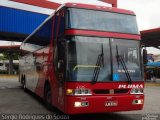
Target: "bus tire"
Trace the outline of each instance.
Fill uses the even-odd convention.
[[[19,76],[18,80],[21,85],[21,83],[22,75],[19,74]]]
[[[25,76],[21,75],[20,80],[21,85],[23,86],[23,83],[24,77]]]
[[[44,100],[46,107],[48,110],[52,110],[52,99],[51,88],[49,84],[47,84],[45,85],[44,94]]]
[[[24,74],[23,76],[23,89],[25,93],[26,91],[26,78]]]

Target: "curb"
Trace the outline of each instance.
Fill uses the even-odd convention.
[[[160,83],[145,83],[145,86],[160,86]]]
[[[0,75],[0,78],[13,78],[18,77],[18,75]]]

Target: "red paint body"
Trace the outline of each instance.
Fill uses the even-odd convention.
[[[101,1],[106,2],[112,4],[112,7],[117,7],[117,0],[103,0]]]
[[[30,90],[35,93],[40,97],[44,98],[44,89],[47,81],[51,87],[52,99],[52,105],[56,107],[62,111],[68,114],[94,113],[101,113],[110,112],[123,111],[140,110],[143,108],[143,104],[133,104],[133,100],[140,99],[144,101],[144,94],[136,95],[130,94],[132,88],[135,88],[135,86],[140,86],[140,88],[144,88],[144,83],[142,80],[138,82],[133,82],[130,84],[127,82],[98,82],[95,84],[91,84],[91,82],[71,82],[64,80],[62,83],[57,77],[55,68],[56,64],[54,59],[55,53],[55,46],[57,45],[61,19],[57,19],[58,21],[56,27],[54,27],[55,19],[53,15],[50,20],[53,21],[51,32],[52,30],[51,40],[48,46],[37,50],[28,54],[24,56],[20,59],[20,80],[25,75],[26,83],[26,87]],[[67,36],[69,35],[92,36],[112,38],[129,39],[137,41],[141,40],[139,35],[112,32],[98,31],[92,30],[67,29],[65,29],[63,35]],[[73,7],[97,10],[98,9],[105,11],[116,12],[126,14],[135,14],[130,11],[113,8],[103,8],[105,7],[97,8],[96,6],[80,4],[75,5],[71,3],[67,4],[55,13],[63,17],[64,13],[64,9],[62,8],[69,7]],[[79,96],[69,95],[66,94],[67,89],[76,89],[78,88],[86,88],[91,90],[92,95],[83,95]],[[76,102],[82,102],[86,100],[89,104],[89,106],[83,107],[75,107],[74,104]],[[119,104],[116,106],[105,106],[105,102],[115,101]],[[28,46],[22,42],[21,51],[27,51],[22,47]],[[107,93],[99,93],[99,91],[103,91]],[[44,22],[42,26],[45,24]]]
[[[125,111],[140,110],[143,108],[143,104],[139,105],[132,105],[132,103],[133,99],[137,99],[135,95],[130,95],[130,89],[127,90],[129,90],[127,93],[123,94],[103,94],[97,95],[99,94],[93,94],[93,96],[84,96],[86,98],[85,100],[81,100],[81,97],[83,98],[83,96],[78,96],[76,97],[70,96],[66,96],[65,107],[65,112],[69,114],[89,113],[101,113],[110,112]],[[69,88],[74,88],[77,86],[85,86],[86,88],[90,88],[91,90],[100,89],[118,89],[118,85],[121,84],[127,84],[125,83],[98,83],[94,85],[93,85],[89,83],[66,83],[66,87]],[[75,108],[73,103],[76,101],[89,101],[90,105],[89,107]],[[104,106],[104,105],[106,101],[118,101],[118,106],[108,107]],[[139,95],[140,99],[144,99],[144,97],[143,95]],[[143,84],[144,86],[143,82],[138,82],[136,83],[133,84]]]
[[[67,35],[73,35],[77,34],[75,35],[89,36],[94,36],[105,37],[118,38],[131,39],[136,40],[140,40],[140,36],[138,35],[123,34],[121,33],[108,32],[104,32],[100,31],[102,32],[98,31],[90,31],[86,30],[88,31],[82,30],[66,30],[65,33]]]

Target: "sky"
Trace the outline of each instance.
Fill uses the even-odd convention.
[[[156,28],[160,27],[160,12],[159,8],[160,4],[160,0],[118,0],[118,8],[126,9],[131,10],[135,12],[137,16],[137,19],[139,31],[144,30],[155,28]],[[25,5],[20,3],[16,3],[6,0],[1,0],[0,5],[16,8],[27,10],[42,13],[47,14],[51,14],[53,11],[54,10],[42,8],[29,5]],[[109,6],[111,6],[107,4],[96,0],[72,0],[73,2],[90,3],[98,5]],[[157,51],[155,49],[151,48],[147,49],[154,54],[157,54]],[[70,0],[60,0],[60,1],[61,4],[67,1],[72,1]],[[59,1],[59,0],[49,0],[47,1],[52,1],[54,2]],[[1,44],[5,44],[5,42],[1,42]],[[159,50],[158,52],[160,53]]]
[[[139,30],[144,30],[160,27],[160,7],[159,9],[160,4],[160,0],[118,0],[118,7],[121,8],[131,10],[135,12],[137,16],[137,19]]]
[[[105,6],[103,5],[108,6],[112,6],[110,4],[106,3],[96,0],[47,0],[48,1],[53,2],[57,2],[58,1],[58,3],[63,4],[69,1],[70,2],[71,1],[75,3],[83,3],[95,5],[100,5]]]
[[[135,12],[137,17],[137,19],[138,27],[140,31],[145,30],[156,28],[160,27],[160,7],[159,9],[160,4],[160,0],[118,0],[118,7],[121,8],[131,10]],[[147,48],[148,53],[156,54],[160,54],[160,50],[152,47],[148,47],[150,48]]]

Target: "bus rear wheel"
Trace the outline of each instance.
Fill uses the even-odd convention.
[[[52,98],[51,89],[49,84],[47,84],[44,91],[44,98],[45,104],[47,108],[47,109],[52,110]]]
[[[26,80],[25,75],[22,75],[22,82],[23,80],[22,84],[23,90],[26,91]]]

